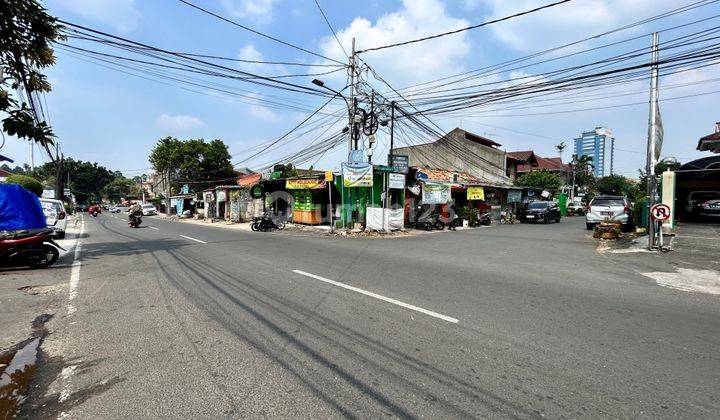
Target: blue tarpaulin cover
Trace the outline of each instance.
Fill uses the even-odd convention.
[[[0,184],[0,231],[7,231],[24,230],[45,228],[47,226],[44,214],[39,200],[37,196],[31,192],[18,185],[8,184]]]

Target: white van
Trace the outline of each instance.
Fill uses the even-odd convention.
[[[47,226],[54,230],[58,239],[62,239],[65,237],[67,221],[67,217],[63,203],[59,200],[42,198],[40,200],[44,215],[45,215]]]

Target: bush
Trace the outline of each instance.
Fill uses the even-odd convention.
[[[74,208],[71,204],[65,203],[63,203],[66,214],[70,215],[73,214],[74,214]]]
[[[647,206],[648,197],[644,196],[646,197],[637,198],[634,204],[633,215],[633,222],[636,227],[648,227],[642,225],[642,216],[643,208]]]
[[[21,186],[27,190],[34,193],[39,197],[42,195],[44,188],[40,181],[28,176],[18,174],[14,174],[7,177],[5,182],[8,184],[16,184]]]
[[[459,210],[459,217],[465,220],[472,221],[476,220],[478,213],[477,209],[473,208],[464,207]]]

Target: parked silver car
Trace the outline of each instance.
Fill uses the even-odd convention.
[[[630,229],[633,225],[633,215],[630,203],[627,199],[621,196],[597,196],[590,202],[586,216],[586,226],[588,230],[592,230],[596,224],[605,221],[620,221],[624,229]]]

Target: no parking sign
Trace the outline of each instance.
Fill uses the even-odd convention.
[[[669,206],[665,204],[660,203],[652,206],[650,210],[651,217],[657,221],[664,221],[670,218],[671,210]]]

